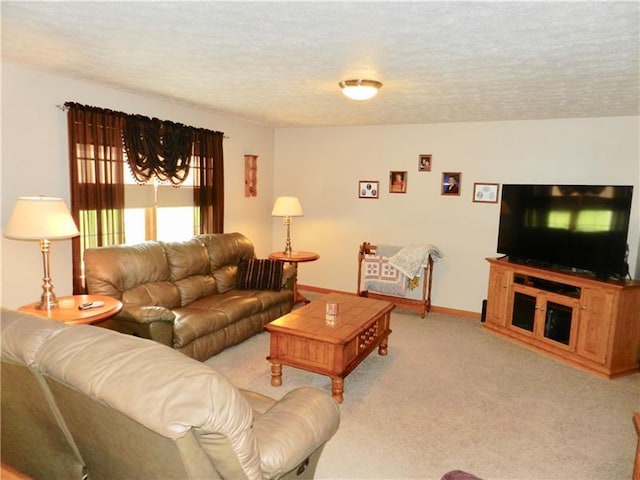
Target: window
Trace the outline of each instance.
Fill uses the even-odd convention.
[[[83,259],[85,248],[140,242],[151,239],[175,240],[187,238],[197,233],[215,233],[223,231],[224,212],[223,133],[111,110],[66,102],[69,140],[71,203],[71,212],[80,231],[80,236],[72,240],[73,272],[73,294],[86,293]],[[190,178],[179,188],[162,184],[154,184],[154,178],[173,181],[182,179],[187,168]],[[139,179],[148,179],[148,185],[136,185],[128,167],[135,168]],[[131,164],[127,163],[124,152],[132,153]]]
[[[146,184],[137,184],[130,171],[126,168],[125,177],[124,243],[130,245],[150,240],[175,241],[188,239],[195,234],[193,199],[194,197],[193,178],[191,173],[179,187],[159,183],[158,181],[151,181]]]

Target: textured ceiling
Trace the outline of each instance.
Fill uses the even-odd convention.
[[[640,111],[639,2],[285,2],[2,2],[2,58],[8,62],[121,89],[226,113],[271,126],[396,124],[638,115]],[[378,95],[368,102],[354,102],[341,95],[337,83],[350,78],[372,78],[384,83]]]

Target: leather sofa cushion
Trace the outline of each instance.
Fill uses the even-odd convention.
[[[179,306],[181,302],[180,292],[176,285],[167,281],[161,282],[151,282],[145,283],[124,292],[121,297],[125,306],[132,305],[136,305],[161,306],[170,309]]]
[[[174,323],[174,347],[180,348],[199,338],[222,329],[228,326],[283,302],[291,292],[283,290],[282,292],[242,291],[236,289],[220,294],[201,298],[185,307],[173,309],[176,316]]]
[[[141,244],[130,246],[123,245],[85,249],[85,258],[86,274],[88,291],[92,294],[106,295],[119,299],[123,299],[123,293],[144,284],[160,282],[169,282],[171,279],[169,267],[163,245],[158,242],[146,242]]]
[[[190,276],[199,275],[206,275],[210,274],[210,266],[211,262],[206,249],[200,241],[195,238],[187,241],[175,242],[163,242],[168,260],[171,278],[174,282]]]
[[[174,348],[180,348],[185,346],[197,339],[216,331],[224,328],[230,324],[229,319],[223,311],[213,310],[209,311],[201,309],[195,309],[188,306],[187,307],[177,308],[172,311],[175,315],[174,325],[173,344]]]
[[[180,242],[163,242],[165,249],[170,270],[171,278],[180,293],[180,305],[185,306],[200,298],[217,293],[215,278],[209,274],[211,263],[206,249],[200,241],[194,238],[188,241]]]
[[[266,310],[277,305],[285,304],[293,300],[293,292],[287,289],[283,289],[279,291],[269,290],[251,290],[242,292],[258,300],[262,306],[262,310]]]
[[[195,276],[188,277],[175,281],[175,285],[179,292],[182,306],[186,306],[199,299],[206,296],[212,295],[217,293],[217,288],[215,278],[209,275],[193,275]]]
[[[254,247],[251,241],[245,236],[238,232],[223,234],[202,234],[194,237],[202,242],[209,254],[211,261],[211,270],[212,272],[226,265],[236,265],[243,260],[248,260],[255,257]]]
[[[211,273],[215,280],[218,293],[224,293],[237,287],[238,279],[238,264],[243,261],[251,259],[255,257],[255,253],[253,244],[247,237],[240,233],[234,232],[235,233],[217,234],[202,234],[194,237],[203,244],[208,253],[210,260],[210,265]]]
[[[233,324],[258,313],[267,311],[279,305],[284,305],[293,294],[290,290],[282,290],[278,292],[267,290],[249,290],[243,291],[235,289],[221,294],[204,297],[184,307],[172,309],[175,316],[173,346],[177,348],[181,348],[201,337],[226,328]],[[229,344],[238,343],[227,338]]]
[[[223,294],[205,297],[191,304],[190,307],[194,309],[200,309],[208,311],[216,310],[224,312],[231,324],[246,317],[258,312],[262,309],[262,304],[258,299],[250,295],[245,294],[245,292],[236,289],[228,291]]]
[[[237,284],[238,273],[238,269],[237,265],[225,265],[213,271],[213,276],[215,280],[217,288],[218,293],[224,293],[232,289],[236,288]]]

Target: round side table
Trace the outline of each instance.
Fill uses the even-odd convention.
[[[39,301],[22,306],[17,309],[20,312],[32,314],[69,324],[90,324],[108,319],[121,311],[124,305],[121,302],[111,297],[98,295],[75,295],[71,296],[58,297],[58,308],[48,310],[38,309]],[[101,301],[105,304],[99,307],[81,310],[78,307],[84,303]]]
[[[303,303],[307,304],[311,301],[298,292],[297,281],[297,273],[298,263],[309,262],[317,260],[320,256],[320,255],[314,252],[304,251],[295,251],[290,254],[280,251],[278,252],[274,252],[269,255],[269,259],[280,260],[293,264],[295,268],[295,275],[293,287],[294,299],[294,305],[298,303]]]

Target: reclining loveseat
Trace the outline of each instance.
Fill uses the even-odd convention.
[[[167,242],[153,241],[131,246],[111,246],[86,249],[84,256],[86,280],[88,293],[113,297],[123,302],[124,308],[121,313],[100,325],[117,331],[155,340],[198,360],[203,360],[262,331],[264,325],[291,311],[293,304],[293,287],[295,268],[282,262],[255,258],[254,244],[245,236],[238,232],[222,234],[204,234],[182,242]]]
[[[36,479],[95,480],[134,479],[277,479],[312,478],[323,447],[339,426],[339,408],[333,397],[318,389],[307,387],[292,390],[277,401],[257,393],[238,389],[212,368],[156,342],[89,325],[69,325],[3,308],[1,316],[1,428],[2,462]]]

